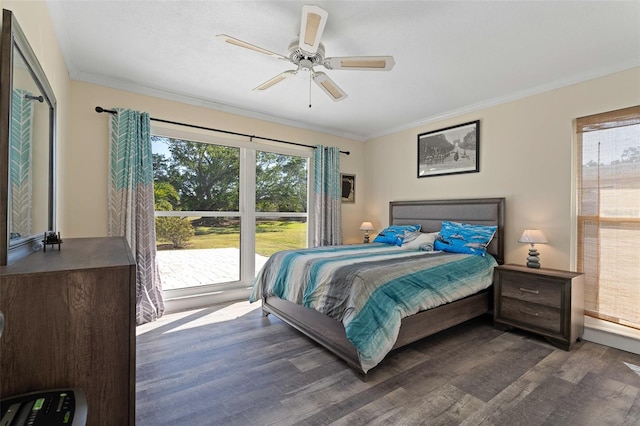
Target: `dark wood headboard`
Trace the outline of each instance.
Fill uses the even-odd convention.
[[[481,198],[476,199],[427,200],[411,201],[390,201],[389,223],[396,225],[418,224],[422,225],[422,232],[436,232],[440,230],[442,221],[451,221],[483,225],[498,225],[496,234],[487,248],[487,252],[493,255],[499,264],[504,264],[504,252],[505,198]]]

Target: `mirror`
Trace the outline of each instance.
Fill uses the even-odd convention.
[[[39,248],[45,232],[55,230],[54,209],[54,158],[56,101],[48,81],[36,57],[11,11],[3,10],[3,23],[0,50],[0,154],[0,245],[0,265],[4,265]]]

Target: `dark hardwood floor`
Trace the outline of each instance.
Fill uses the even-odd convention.
[[[139,426],[178,425],[365,425],[375,424],[396,425],[640,425],[640,356],[586,341],[580,342],[569,352],[557,349],[535,335],[515,331],[503,332],[493,328],[490,317],[483,317],[445,331],[393,352],[364,379],[341,361],[275,317],[263,317],[258,304],[241,303],[169,315],[154,323],[137,327],[137,394],[136,421]]]

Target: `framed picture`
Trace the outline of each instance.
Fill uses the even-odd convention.
[[[480,131],[479,126],[479,120],[434,131],[418,134],[417,178],[465,173],[479,172],[479,141]]]
[[[351,174],[341,174],[341,181],[342,203],[355,203],[355,180],[356,176]]]

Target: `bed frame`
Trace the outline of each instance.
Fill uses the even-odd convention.
[[[484,198],[478,199],[407,201],[390,202],[389,213],[389,223],[397,225],[421,223],[423,232],[439,232],[443,220],[486,225],[497,225],[498,229],[486,251],[495,257],[499,264],[504,264],[504,198]],[[342,323],[312,309],[272,296],[263,298],[263,315],[273,314],[315,341],[342,359],[351,367],[364,375],[360,365],[357,350],[346,337],[345,329]],[[474,295],[425,311],[419,312],[402,320],[399,335],[393,349],[401,347],[486,313],[490,311],[492,304],[492,287]]]

